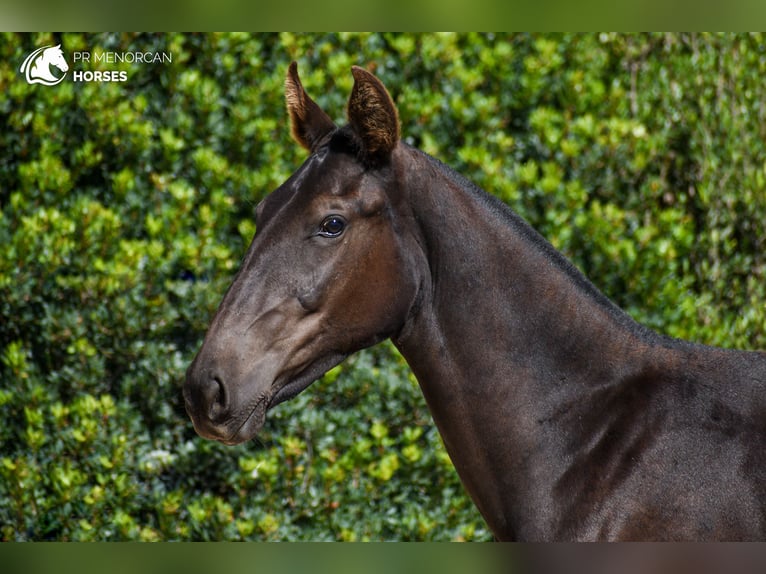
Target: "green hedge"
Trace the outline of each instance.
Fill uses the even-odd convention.
[[[256,35],[6,34],[0,37],[0,354],[0,540],[488,540],[491,535],[461,487],[407,365],[388,342],[356,355],[297,397],[275,409],[258,441],[229,448],[196,437],[184,412],[179,389],[186,369],[254,231],[253,206],[298,166],[305,155],[291,140],[283,105],[283,84],[287,63],[297,58],[306,88],[333,117],[342,122],[353,64],[369,65],[382,78],[398,103],[404,137],[502,198],[569,256],[600,288],[642,322],[671,335],[729,347],[766,348],[766,106],[766,43],[761,35],[414,35],[388,34]],[[173,64],[116,66],[129,72],[128,82],[28,85],[17,71],[25,56],[39,46],[61,42],[64,51],[170,51]]]

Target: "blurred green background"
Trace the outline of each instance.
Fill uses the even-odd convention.
[[[581,0],[577,2],[562,0],[408,0],[370,0],[363,2],[348,0],[328,0],[320,4],[312,0],[294,0],[288,3],[269,0],[222,0],[212,3],[201,0],[167,0],[158,3],[147,0],[108,3],[91,0],[71,0],[65,3],[54,0],[39,0],[32,2],[5,0],[0,7],[0,25],[7,30],[51,30],[72,31],[127,30],[186,30],[209,31],[244,28],[257,31],[298,30],[440,31],[511,30],[559,31],[566,30],[593,31],[604,30],[628,31],[665,30],[692,31],[697,30],[742,31],[763,29],[766,22],[766,6],[758,0],[733,0],[723,3],[712,0],[623,0],[618,3],[608,0]]]
[[[766,348],[766,85],[766,43],[761,35],[651,34],[92,34],[0,35],[0,540],[489,540],[491,535],[460,485],[408,367],[389,342],[355,355],[296,398],[274,409],[258,441],[228,448],[195,436],[179,395],[184,372],[254,233],[253,210],[258,201],[296,169],[306,154],[291,141],[283,101],[284,74],[291,59],[298,60],[305,87],[331,116],[342,123],[353,63],[369,67],[385,82],[398,105],[405,140],[446,162],[519,212],[635,319],[670,335],[728,347]],[[127,71],[127,82],[65,82],[53,87],[26,84],[18,66],[34,48],[60,42],[73,71],[73,52],[170,52],[171,64],[99,64],[84,68]]]

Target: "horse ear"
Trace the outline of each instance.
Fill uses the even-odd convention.
[[[391,97],[382,82],[367,70],[357,66],[353,66],[352,71],[355,81],[348,105],[348,120],[356,134],[360,136],[366,156],[380,158],[388,155],[393,151],[399,140],[399,122],[397,110]]]
[[[330,118],[308,95],[303,87],[298,74],[297,62],[292,62],[289,67],[285,85],[285,96],[287,109],[291,119],[291,132],[293,137],[298,143],[309,151],[313,151],[323,137],[336,128],[335,124]]]

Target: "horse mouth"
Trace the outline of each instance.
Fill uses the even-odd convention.
[[[294,397],[307,388],[327,371],[341,362],[346,358],[346,354],[337,353],[316,361],[300,371],[295,377],[279,377],[272,387],[278,389],[269,397],[268,393],[259,398],[252,409],[235,431],[224,438],[218,438],[219,442],[231,446],[243,443],[254,438],[264,425],[267,412],[277,405]]]
[[[344,360],[348,354],[338,353],[337,352],[318,360],[303,369],[294,377],[288,378],[286,383],[281,384],[268,403],[267,410],[268,410],[281,403],[295,397],[323,375],[329,370]]]
[[[216,440],[228,446],[234,446],[245,442],[255,437],[265,422],[265,414],[267,409],[263,407],[266,401],[261,401],[245,419],[241,425],[231,434],[227,437],[216,437]]]

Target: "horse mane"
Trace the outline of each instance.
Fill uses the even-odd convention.
[[[329,135],[328,142],[328,146],[331,151],[343,153],[350,155],[366,167],[371,168],[379,168],[387,165],[388,157],[384,154],[380,154],[372,153],[367,149],[361,136],[349,125],[338,128]]]
[[[352,156],[361,162],[364,158],[364,153],[362,140],[354,131],[349,124],[338,128],[330,134],[328,144],[329,149],[334,152],[344,153]]]

